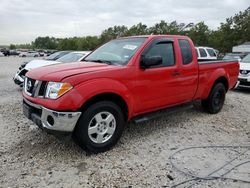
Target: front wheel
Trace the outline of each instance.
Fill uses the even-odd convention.
[[[202,105],[205,110],[212,114],[216,114],[216,113],[220,112],[224,104],[225,99],[226,91],[224,84],[220,83],[217,83],[213,88],[209,95],[207,99],[202,101]]]
[[[125,122],[124,115],[120,107],[116,104],[110,101],[102,101],[96,103],[92,105],[82,114],[74,131],[73,136],[74,140],[78,143],[80,147],[90,152],[95,153],[103,152],[109,149],[117,143],[122,134],[124,128]]]

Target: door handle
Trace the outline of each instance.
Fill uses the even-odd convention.
[[[182,74],[178,71],[173,71],[172,74],[172,76],[180,76]]]

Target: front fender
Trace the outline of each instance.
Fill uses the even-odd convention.
[[[86,82],[84,82],[76,86],[75,88],[77,91],[82,97],[80,102],[79,100],[79,104],[81,104],[81,106],[85,103],[91,98],[100,94],[110,93],[118,95],[125,101],[128,107],[128,114],[129,118],[130,118],[133,112],[133,99],[131,94],[129,90],[126,85],[119,81],[107,78],[97,78],[99,79],[90,80]]]

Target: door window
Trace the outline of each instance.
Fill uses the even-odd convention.
[[[173,66],[175,64],[175,60],[173,44],[172,42],[162,42],[154,44],[151,48],[150,46],[150,48],[145,55],[146,58],[154,56],[158,56],[162,57],[163,63],[160,65],[150,67],[152,68],[158,67],[162,67]]]

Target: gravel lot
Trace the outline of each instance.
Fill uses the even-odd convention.
[[[193,177],[191,177],[179,172],[170,164],[169,156],[180,149],[192,146],[221,145],[250,145],[250,91],[246,90],[230,91],[227,95],[226,103],[221,113],[214,115],[210,115],[204,112],[198,107],[186,111],[168,115],[150,122],[138,124],[129,123],[119,143],[110,151],[96,155],[88,155],[72,142],[71,137],[55,137],[40,130],[22,115],[22,103],[21,90],[13,83],[12,78],[21,63],[28,58],[8,57],[0,57],[0,165],[0,187],[100,187],[170,187]],[[235,161],[235,165],[241,162],[250,161],[250,150],[243,148],[220,148],[198,149],[188,150],[178,153],[174,159],[174,163],[181,169],[200,176],[206,175],[241,153],[245,152]],[[238,181],[224,180],[201,181],[192,187],[250,187],[250,184]],[[250,181],[250,162],[230,172],[226,177],[235,178]],[[178,187],[187,187],[186,183]]]

